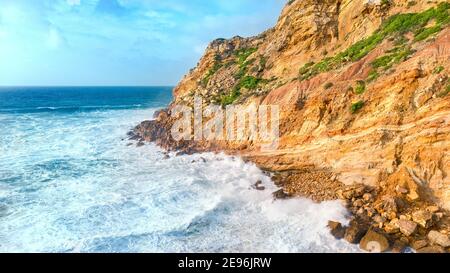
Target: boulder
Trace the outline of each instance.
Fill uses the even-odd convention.
[[[391,196],[383,196],[383,198],[375,203],[374,206],[377,211],[381,214],[385,212],[388,213],[393,212],[397,212],[397,206],[395,198]]]
[[[136,147],[141,147],[145,145],[146,144],[142,141],[139,141],[136,145]]]
[[[372,194],[368,193],[365,193],[363,196],[363,200],[367,202],[373,199],[371,198],[373,197]]]
[[[341,223],[333,221],[329,221],[328,224],[329,230],[330,228],[330,232],[336,239],[340,239],[344,238],[345,233],[345,229],[342,225]]]
[[[417,240],[413,242],[411,246],[417,251],[417,250],[425,247],[428,246],[428,242],[425,240]]]
[[[362,199],[358,199],[354,201],[353,204],[354,207],[361,207],[365,204],[364,203]]]
[[[386,218],[380,215],[376,215],[373,217],[373,221],[379,224],[380,223],[384,223],[386,222]]]
[[[426,210],[420,210],[413,213],[412,216],[413,221],[425,228],[428,228],[432,226],[433,218],[433,214],[430,212]]]
[[[279,190],[272,193],[272,194],[275,200],[276,199],[287,199],[291,196],[282,189]]]
[[[416,201],[420,199],[420,196],[416,190],[410,190],[408,194],[407,193],[407,197],[408,197],[410,201]]]
[[[445,249],[439,246],[430,246],[422,248],[418,250],[417,249],[417,253],[445,253]]]
[[[397,240],[393,243],[391,251],[394,253],[403,253],[403,252],[407,246],[407,244],[406,243],[401,241],[402,240]]]
[[[428,238],[431,243],[437,245],[441,246],[445,248],[450,247],[450,240],[448,236],[437,231],[433,230],[428,233]]]
[[[261,191],[265,190],[265,188],[262,184],[262,181],[258,180],[253,186],[252,184],[252,188],[257,190]]]
[[[439,211],[441,209],[437,206],[428,206],[426,209],[427,211],[431,213],[435,213]]]
[[[358,244],[367,231],[367,228],[362,225],[358,223],[354,220],[353,219],[350,223],[350,226],[346,229],[344,237],[346,241],[350,242],[348,243]]]
[[[415,233],[417,229],[417,225],[415,222],[407,220],[399,220],[398,222],[398,226],[400,230],[404,235],[409,236],[410,236]]]
[[[385,252],[389,247],[389,242],[385,236],[379,233],[372,230],[369,230],[361,240],[360,243],[360,248],[366,251],[371,252],[378,253]]]
[[[388,233],[390,234],[399,232],[399,227],[398,222],[400,221],[396,218],[395,218],[385,225],[384,230]]]

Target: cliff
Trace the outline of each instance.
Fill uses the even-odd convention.
[[[144,122],[134,132],[145,140],[155,141],[164,148],[191,152],[223,150],[243,157],[256,163],[262,168],[275,174],[274,179],[288,195],[307,195],[319,201],[339,197],[348,200],[350,209],[373,222],[374,215],[384,218],[378,226],[384,229],[396,219],[410,221],[414,212],[423,210],[427,207],[437,205],[439,213],[436,227],[444,233],[449,231],[448,214],[450,207],[450,89],[449,72],[450,52],[449,1],[370,0],[295,0],[286,4],[276,25],[258,36],[247,38],[217,39],[210,44],[197,66],[184,77],[174,90],[175,99],[169,108],[158,113],[156,120]],[[193,96],[201,96],[205,102],[223,105],[239,104],[279,105],[281,109],[280,118],[280,140],[278,150],[269,152],[261,151],[259,141],[236,142],[226,141],[176,141],[170,138],[170,127],[174,121],[170,116],[171,107],[177,104],[192,105]],[[338,195],[353,185],[363,185],[371,190],[374,199],[360,206],[354,204],[358,197],[346,198]],[[377,209],[375,213],[370,213],[368,207],[385,206],[387,200],[394,200],[395,210]]]

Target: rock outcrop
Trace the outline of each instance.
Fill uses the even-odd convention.
[[[427,231],[434,229],[449,233],[450,185],[450,57],[449,2],[444,0],[426,1],[392,0],[385,1],[343,0],[296,0],[287,2],[276,25],[258,36],[246,38],[218,39],[211,43],[196,67],[185,76],[174,90],[174,100],[168,108],[158,112],[154,120],[144,122],[133,130],[134,135],[141,139],[155,142],[164,148],[185,153],[208,151],[225,151],[256,163],[263,169],[274,174],[274,180],[282,189],[283,196],[307,196],[319,201],[339,198],[345,200],[349,208],[358,219],[383,230],[393,242],[393,246],[410,245],[419,240],[424,240],[432,245],[438,237],[427,238]],[[280,107],[280,136],[278,149],[271,151],[260,150],[262,143],[256,140],[234,141],[187,140],[175,141],[169,132],[176,119],[170,115],[175,104],[192,105],[194,96],[201,96],[205,104],[212,103],[224,106],[238,104],[276,105]],[[356,230],[348,236],[354,242],[359,241],[362,234]],[[431,246],[426,251],[437,250]]]

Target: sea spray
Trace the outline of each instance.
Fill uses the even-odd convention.
[[[307,199],[273,200],[272,194],[277,188],[266,175],[253,164],[247,163],[237,157],[209,153],[185,156],[165,155],[163,151],[151,143],[138,148],[135,142],[127,140],[126,133],[141,121],[151,118],[156,108],[145,108],[100,108],[90,110],[33,112],[1,113],[0,118],[4,130],[0,137],[1,150],[0,161],[0,251],[5,252],[247,252],[314,252],[357,251],[357,247],[334,239],[325,226],[330,219],[346,222],[346,209],[337,201],[318,204]],[[158,97],[149,97],[150,105],[165,105],[168,100],[158,101]],[[252,187],[259,180],[265,189],[261,191]],[[24,101],[10,108],[29,108]],[[97,94],[80,90],[75,91],[86,96]],[[104,105],[112,105],[105,95]],[[126,97],[133,96],[133,91],[128,90]],[[52,105],[60,108],[56,100]],[[122,105],[135,105],[127,101]]]

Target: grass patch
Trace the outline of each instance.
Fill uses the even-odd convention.
[[[444,66],[440,66],[436,67],[433,71],[434,74],[439,74],[440,73],[445,69]]]
[[[369,74],[367,80],[369,82],[371,82],[375,80],[380,76],[377,70],[373,69],[369,72]]]
[[[266,68],[267,60],[267,58],[263,56],[261,56],[259,62],[260,69],[263,70]]]
[[[354,90],[356,94],[362,94],[364,93],[366,89],[366,85],[365,82],[360,80],[361,81],[357,81],[356,85],[355,90]]]
[[[250,55],[257,51],[257,48],[245,48],[239,50],[235,52],[237,58],[235,63],[239,65],[239,70],[235,76],[235,78],[237,81],[230,94],[220,96],[219,100],[222,106],[233,104],[241,95],[241,89],[244,88],[250,90],[256,89],[259,85],[267,82],[267,80],[247,75],[248,70],[248,66],[254,63],[255,59],[253,58],[249,60],[248,59]],[[261,57],[258,64],[262,67],[265,67],[267,60],[268,59]]]
[[[426,39],[430,36],[441,31],[441,25],[437,25],[432,27],[427,28],[423,28],[416,32],[414,40],[417,41],[421,41]]]
[[[245,65],[246,61],[250,55],[257,51],[257,48],[243,48],[245,49],[241,49],[237,51],[236,51],[235,55],[238,57],[237,62],[240,67]]]
[[[232,91],[230,94],[226,95],[222,95],[220,98],[220,103],[222,106],[226,106],[231,104],[234,103],[241,94],[239,89],[235,88],[234,87]]]
[[[216,61],[213,66],[213,67],[209,69],[205,76],[202,80],[202,82],[203,86],[207,86],[211,77],[223,66],[223,64],[216,60]]]
[[[420,13],[413,13],[399,14],[392,16],[381,25],[381,27],[370,36],[354,44],[344,51],[332,57],[325,58],[317,63],[306,63],[299,71],[299,80],[306,80],[320,73],[329,71],[340,67],[348,62],[360,60],[368,54],[386,38],[396,35],[402,35],[410,31],[417,32],[416,39],[423,39],[438,31],[437,25],[440,29],[450,21],[449,16],[450,3],[440,3],[437,7],[429,9]],[[436,27],[424,28],[431,20],[436,20]]]
[[[390,68],[395,64],[402,62],[408,58],[413,52],[409,47],[397,47],[387,52],[389,53],[385,55],[374,60],[371,64],[372,68],[377,69],[382,68],[386,70]]]
[[[254,77],[255,76],[245,76],[238,84],[239,89],[241,88],[245,88],[249,90],[253,90],[257,88],[260,82],[261,84],[262,80],[262,79]]]
[[[443,97],[447,96],[450,92],[450,83],[448,84],[447,85],[443,91],[438,94],[438,97]]]
[[[353,114],[357,112],[358,111],[363,108],[364,104],[364,102],[360,100],[360,101],[352,103],[351,108],[352,109],[350,109]]]

